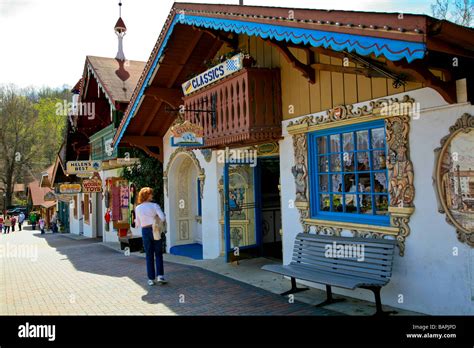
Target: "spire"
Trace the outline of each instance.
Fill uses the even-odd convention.
[[[119,5],[119,19],[118,19],[114,28],[115,34],[117,35],[118,41],[118,51],[116,57],[116,59],[125,61],[125,56],[123,50],[123,37],[125,36],[127,29],[124,22],[121,17],[121,10],[122,2],[120,1],[118,5]]]

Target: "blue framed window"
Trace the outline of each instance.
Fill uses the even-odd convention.
[[[201,183],[199,179],[197,179],[197,216],[202,216],[202,207],[201,190]]]
[[[388,186],[388,173],[386,165],[387,153],[384,119],[371,122],[312,132],[308,135],[310,198],[310,210],[312,218],[388,226],[390,222],[388,212],[389,201]]]

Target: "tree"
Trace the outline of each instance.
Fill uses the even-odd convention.
[[[68,89],[60,91],[48,88],[44,88],[40,90],[30,89],[19,89],[12,85],[7,86],[0,86],[0,181],[6,194],[6,204],[11,205],[13,187],[14,183],[26,183],[37,177],[40,172],[53,163],[62,141],[67,119],[62,115],[56,115],[56,103],[61,102],[65,99],[70,100]]]
[[[445,19],[464,26],[471,27],[474,23],[474,4],[472,0],[436,0],[431,6],[432,13],[434,17],[441,19]]]
[[[164,195],[163,194],[163,168],[161,162],[154,158],[150,157],[140,150],[136,149],[132,149],[130,152],[130,156],[134,158],[139,158],[139,163],[136,163],[129,167],[123,169],[122,177],[136,185],[137,192],[144,187],[151,187],[154,192],[154,201],[163,206]]]

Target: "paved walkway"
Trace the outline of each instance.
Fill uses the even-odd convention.
[[[290,303],[288,299],[262,289],[195,266],[166,262],[165,271],[170,283],[166,285],[150,287],[146,284],[145,259],[139,255],[132,254],[127,256],[103,245],[97,240],[75,239],[59,234],[40,235],[38,231],[25,230],[0,236],[0,315],[325,315],[342,315],[329,309],[318,308],[298,301]]]

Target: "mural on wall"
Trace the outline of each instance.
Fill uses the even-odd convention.
[[[389,235],[397,239],[400,255],[403,256],[405,251],[405,241],[410,232],[409,223],[410,217],[414,211],[414,198],[415,194],[413,165],[410,159],[409,137],[410,121],[410,113],[415,111],[415,104],[413,99],[406,94],[401,100],[394,98],[371,101],[368,105],[357,107],[350,105],[342,105],[327,111],[326,115],[310,115],[289,122],[287,130],[293,137],[294,158],[295,164],[292,168],[296,188],[295,197],[295,205],[300,213],[300,220],[304,232],[309,232],[313,227],[316,233],[340,235],[343,230],[351,231],[354,237],[363,237],[384,238]],[[337,127],[370,121],[381,118],[385,120],[386,139],[389,155],[385,163],[385,158],[379,160],[386,164],[388,171],[388,178],[387,182],[390,201],[388,212],[390,216],[390,227],[384,227],[350,223],[341,224],[336,222],[315,220],[310,218],[309,208],[308,186],[307,157],[308,150],[307,139],[307,133],[325,127]]]
[[[434,178],[435,188],[437,192],[438,200],[438,209],[440,213],[445,213],[447,222],[456,227],[457,236],[460,241],[474,247],[474,116],[467,114],[463,114],[449,130],[450,133],[441,140],[441,147],[435,149],[436,160],[435,165]]]

